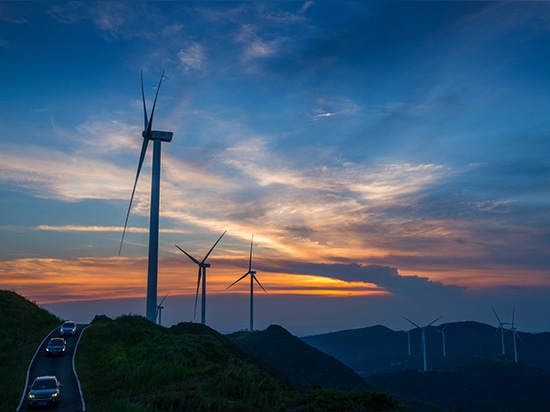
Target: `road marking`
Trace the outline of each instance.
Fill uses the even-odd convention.
[[[82,407],[82,412],[86,411],[85,403],[83,394],[80,382],[76,371],[75,364],[75,359],[77,351],[78,345],[85,329],[90,325],[88,324],[81,330],[77,341],[74,349],[72,361],[73,372],[76,379],[76,380],[80,395]]]

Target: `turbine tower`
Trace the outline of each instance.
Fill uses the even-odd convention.
[[[446,323],[440,331],[440,329],[436,329],[436,331],[440,333],[442,336],[443,353],[443,357],[446,357],[446,342],[445,337],[447,324]]]
[[[161,317],[162,315],[162,311],[164,308],[162,305],[164,301],[168,295],[169,291],[160,302],[157,306],[157,312],[158,324],[161,325],[162,325]]]
[[[123,230],[119,251],[119,257],[121,253],[126,229],[137,184],[147,150],[148,142],[153,140],[153,153],[150,207],[149,241],[146,310],[146,318],[155,323],[157,306],[158,256],[159,224],[160,196],[161,152],[161,142],[171,142],[174,132],[158,131],[152,129],[154,114],[158,95],[164,74],[163,72],[159,81],[150,117],[148,118],[144,92],[143,79],[143,73],[141,73],[141,86],[144,117],[144,129],[142,133],[143,141],[136,175]]]
[[[250,275],[250,331],[254,331],[254,281],[261,287],[264,292],[266,292],[265,288],[260,283],[256,276],[256,271],[252,271],[252,259],[253,239],[253,235],[251,241],[249,262],[248,271],[241,277],[226,288],[227,289],[231,288],[234,285],[243,279]]]
[[[495,330],[495,335],[500,329],[501,339],[501,352],[503,356],[505,353],[504,333],[504,325],[508,324],[510,323],[503,323],[498,316],[494,308],[491,308],[497,319],[499,323],[499,325],[496,331]]]
[[[439,317],[428,324],[422,327],[421,327],[415,323],[403,316],[405,320],[406,320],[416,327],[421,330],[421,343],[423,358],[423,370],[425,371],[427,370],[426,349],[426,344],[425,333],[426,329],[442,317]]]
[[[194,320],[196,316],[197,303],[200,284],[202,278],[202,286],[201,309],[201,323],[204,325],[206,322],[206,269],[211,265],[205,262],[215,247],[224,235],[225,235],[226,231],[225,230],[201,261],[199,261],[177,245],[175,245],[178,249],[191,259],[194,263],[198,265],[198,277],[196,293],[195,297],[194,314]]]

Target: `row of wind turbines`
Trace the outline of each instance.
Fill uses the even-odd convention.
[[[518,363],[517,346],[516,338],[522,341],[517,331],[515,320],[515,307],[512,312],[512,322],[502,322],[494,308],[491,308],[499,323],[494,335],[500,332],[501,340],[501,354],[505,355],[504,333],[508,331],[512,332],[513,342],[514,362]],[[407,330],[408,356],[411,356],[411,346],[410,333],[415,327],[421,331],[421,349],[423,361],[423,370],[427,371],[426,340],[426,329],[442,318],[440,317],[423,326],[420,326],[404,316],[402,317],[409,322],[412,326]],[[447,324],[444,324],[441,329],[433,329],[437,332],[440,333],[442,337],[443,353],[443,357],[446,357],[446,342],[445,337]],[[510,329],[506,331],[504,327],[506,325],[511,325]]]
[[[173,132],[153,130],[153,121],[158,95],[164,76],[164,70],[158,84],[152,108],[150,118],[148,115],[143,82],[143,73],[141,73],[141,89],[144,119],[144,128],[142,134],[143,140],[136,174],[124,225],[118,255],[121,255],[126,230],[139,177],[147,151],[149,141],[153,142],[152,176],[151,185],[148,261],[147,289],[146,304],[146,318],[151,321],[161,323],[163,304],[168,294],[157,305],[158,273],[159,225],[160,197],[161,155],[161,142],[172,142]],[[206,270],[211,265],[205,262],[226,232],[224,232],[218,239],[200,262],[176,244],[176,247],[198,265],[198,279],[195,300],[195,316],[196,312],[199,289],[202,285],[201,302],[201,323],[206,324]],[[252,271],[252,257],[253,239],[252,235],[248,270],[244,275],[230,285],[228,289],[246,277],[250,275],[250,331],[253,331],[253,300],[254,282],[258,283],[261,288],[266,291],[257,278],[256,271]]]

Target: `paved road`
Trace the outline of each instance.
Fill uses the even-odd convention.
[[[37,376],[48,375],[55,375],[62,384],[60,400],[58,411],[81,411],[85,409],[81,397],[78,383],[73,371],[73,357],[75,353],[75,348],[81,332],[88,325],[78,325],[76,336],[66,336],[67,348],[65,356],[51,357],[46,355],[46,347],[51,337],[59,337],[59,328],[57,328],[49,334],[40,347],[34,360],[31,364],[29,371],[27,386],[30,385]],[[25,410],[26,406],[26,392],[25,399],[19,410]]]

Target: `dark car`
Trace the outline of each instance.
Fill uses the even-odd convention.
[[[56,376],[41,376],[36,378],[33,383],[29,388],[29,391],[27,395],[27,408],[30,409],[36,407],[49,407],[59,405],[61,384],[58,380]]]
[[[73,321],[65,321],[60,328],[60,335],[63,336],[74,336],[76,333],[77,326],[75,322]]]
[[[65,354],[66,348],[66,342],[64,338],[63,338],[58,337],[58,338],[51,338],[46,348],[47,355],[52,356],[60,356]]]

